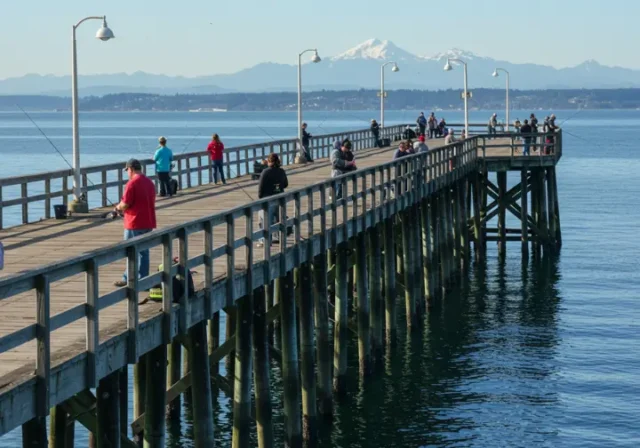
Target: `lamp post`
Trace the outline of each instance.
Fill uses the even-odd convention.
[[[393,64],[392,72],[398,72],[399,70],[396,62],[393,61],[382,64],[381,69],[381,90],[380,94],[381,98],[381,127],[385,128],[384,127],[384,112],[385,94],[384,81],[385,83],[384,72],[384,68],[388,65]]]
[[[464,97],[464,119],[465,135],[468,139],[469,135],[468,124],[468,94],[467,67],[467,63],[462,60],[455,58],[448,58],[446,64],[444,68],[445,71],[451,71],[453,68],[450,62],[454,61],[462,64],[464,69],[464,89],[463,93]]]
[[[71,211],[83,211],[80,209],[88,210],[88,204],[81,204],[80,197],[81,184],[80,181],[80,156],[79,139],[78,116],[78,100],[77,69],[76,29],[84,22],[90,20],[102,20],[103,24],[96,34],[96,38],[103,41],[107,41],[115,37],[113,32],[107,25],[106,16],[91,16],[83,19],[73,26],[72,33],[72,117],[73,139],[73,190],[75,201],[76,209]]]
[[[298,140],[301,150],[302,148],[302,128],[301,130],[302,122],[302,61],[302,57],[305,53],[310,52],[315,52],[311,59],[312,63],[317,63],[321,61],[321,58],[319,57],[317,49],[309,49],[302,52],[298,54]]]
[[[510,79],[510,75],[508,71],[502,68],[496,68],[491,76],[496,77],[500,76],[499,75],[498,71],[502,71],[507,74],[506,75],[506,118],[507,126],[506,131],[509,132],[509,128],[510,124],[509,117],[510,105],[509,101]]]

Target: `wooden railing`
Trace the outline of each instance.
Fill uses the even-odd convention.
[[[0,178],[0,228],[37,221],[42,218],[48,219],[52,216],[53,204],[52,200],[59,198],[59,203],[67,205],[69,196],[72,195],[73,171],[68,169],[4,178]],[[81,192],[85,194],[91,207],[106,206],[118,201],[121,197],[127,180],[123,173],[124,161],[120,162],[81,168],[82,187]],[[262,160],[272,151],[279,155],[284,165],[292,164],[297,153],[297,139],[289,139],[256,144],[226,148],[225,153],[224,170],[228,178],[253,173],[253,162]],[[174,154],[175,169],[172,173],[172,177],[176,178],[181,189],[213,182],[213,173],[206,150],[181,154]],[[353,144],[353,150],[356,151],[374,146],[374,139],[369,129],[314,136],[311,142],[311,150],[314,158],[329,157],[335,141],[349,137]],[[152,159],[142,159],[141,161],[145,173],[156,182],[155,163]],[[393,138],[402,132],[403,126],[390,126],[381,130],[381,137]],[[9,221],[3,212],[12,207],[21,207],[21,219]],[[39,205],[36,215],[29,205]]]
[[[482,152],[482,157],[487,157],[487,151],[494,149],[502,149],[509,148],[509,153],[504,155],[490,155],[496,157],[522,157],[525,146],[524,141],[525,136],[529,138],[529,157],[534,157],[543,158],[549,156],[557,161],[562,157],[562,129],[552,133],[538,133],[532,134],[508,133],[494,134],[490,136],[486,135],[479,136],[478,146]],[[550,136],[554,140],[550,143],[547,141]]]
[[[0,279],[0,301],[31,292],[37,297],[34,322],[0,338],[0,354],[36,340],[35,376],[8,392],[0,393],[0,409],[9,409],[10,403],[21,403],[20,413],[4,413],[0,423],[0,435],[37,416],[47,415],[50,407],[87,388],[95,387],[100,379],[128,363],[135,363],[140,356],[159,345],[168,343],[177,334],[183,334],[192,326],[236,301],[250,290],[266,284],[304,262],[411,206],[476,169],[478,158],[478,137],[351,173],[195,220],[159,230],[66,260]],[[51,362],[51,332],[86,318],[86,350],[67,362],[53,366]],[[84,275],[86,301],[56,315],[50,313],[52,285],[79,274]],[[127,330],[110,340],[99,343],[100,314],[103,309],[126,300],[129,310],[121,317]],[[99,288],[101,267],[124,259],[128,262],[128,285],[100,295]],[[183,287],[184,294],[173,305],[172,276],[197,267],[204,273],[204,288],[192,297],[187,297],[188,288]],[[142,324],[139,319],[139,294],[157,284],[162,284],[163,294],[161,311]],[[138,253],[155,247],[162,249],[163,270],[138,279]],[[272,236],[280,236],[278,248],[267,244],[257,253],[253,243],[263,237],[269,242]],[[198,233],[205,245],[195,251],[189,245],[189,237]],[[218,259],[226,272],[219,279],[214,279],[214,265]],[[256,228],[256,215],[260,212],[265,213],[265,229]],[[174,241],[178,242],[178,264],[172,262]],[[277,211],[280,223],[271,223],[270,217],[273,210]],[[336,198],[337,185],[342,185],[343,199]],[[285,236],[289,226],[294,229],[290,241]],[[64,377],[75,381],[55,381]],[[242,256],[236,257],[238,249]]]

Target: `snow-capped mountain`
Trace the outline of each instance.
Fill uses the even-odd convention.
[[[396,74],[389,70],[385,79],[387,89],[421,89],[425,90],[458,89],[462,88],[462,74],[459,66],[446,73],[443,68],[447,58],[461,59],[468,62],[469,88],[504,88],[504,77],[495,78],[491,76],[496,66],[510,71],[512,89],[576,88],[605,88],[640,87],[640,71],[625,68],[604,66],[591,59],[574,67],[558,69],[553,67],[535,64],[516,64],[479,55],[461,49],[455,48],[429,56],[415,55],[397,46],[391,41],[372,38],[365,41],[333,57],[326,55],[320,64],[305,64],[303,82],[305,91],[325,89],[336,90],[367,88],[379,88],[381,64],[385,62],[396,61],[400,69]],[[118,92],[177,93],[207,93],[236,91],[247,92],[272,91],[292,91],[296,89],[296,66],[267,62],[230,74],[193,77],[174,77],[144,73],[80,76],[80,95],[99,95]],[[21,77],[0,80],[0,94],[42,94],[69,95],[70,78],[47,75],[26,75]]]
[[[372,38],[367,40],[356,46],[338,55],[331,58],[331,61],[350,60],[362,59],[367,60],[415,60],[416,56],[398,47],[388,40],[380,40],[376,38]]]

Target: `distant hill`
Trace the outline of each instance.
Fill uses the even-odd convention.
[[[496,67],[504,68],[511,73],[511,86],[518,89],[569,89],[584,88],[591,89],[640,87],[640,70],[605,66],[592,59],[574,67],[558,69],[548,66],[533,64],[516,64],[478,55],[459,49],[453,49],[431,56],[414,55],[385,40],[370,39],[334,57],[326,57],[318,64],[306,63],[303,72],[304,90],[338,90],[363,88],[368,89],[379,88],[380,66],[384,61],[396,61],[400,69],[397,73],[388,72],[385,83],[389,89],[410,89],[431,90],[460,88],[462,84],[462,75],[460,67],[451,72],[444,72],[443,67],[448,57],[460,58],[468,62],[470,88],[502,88],[505,79],[490,76]],[[172,76],[142,72],[79,76],[80,93],[84,96],[128,92],[168,94],[204,94],[242,92],[296,91],[296,66],[276,63],[262,63],[235,73],[194,77]],[[0,95],[24,94],[35,95],[70,95],[70,76],[61,76],[29,74],[25,76],[0,80]]]

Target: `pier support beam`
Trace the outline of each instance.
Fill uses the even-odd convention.
[[[144,434],[144,448],[164,448],[165,444],[165,435],[166,431],[165,422],[165,413],[167,402],[166,392],[167,376],[167,350],[164,345],[160,345],[145,355],[146,359],[147,377]]]
[[[145,411],[146,389],[146,380],[147,376],[146,361],[146,357],[141,357],[134,366],[133,412],[133,416],[134,420],[140,417]],[[136,440],[139,446],[143,445],[144,434],[142,432],[137,435]]]
[[[521,189],[520,193],[521,199],[520,203],[521,213],[520,219],[521,221],[521,242],[523,259],[527,259],[529,250],[528,243],[528,234],[529,230],[528,221],[528,196],[527,192],[528,174],[528,170],[524,167],[521,171]]]
[[[388,346],[392,346],[396,338],[396,264],[395,243],[393,229],[393,222],[392,218],[388,218],[382,223],[384,248],[384,279],[385,295],[385,338]]]
[[[507,171],[497,172],[497,180],[499,191],[498,206],[499,210],[498,219],[498,252],[500,256],[504,257],[506,253],[506,208],[507,198],[506,200],[507,175]]]
[[[482,229],[482,217],[485,212],[482,206],[482,196],[481,192],[482,184],[482,175],[480,172],[476,172],[473,176],[473,193],[472,197],[473,213],[474,239],[474,244],[475,262],[478,263],[482,258],[484,241]]]
[[[348,316],[348,262],[347,258],[348,248],[348,243],[341,243],[336,250],[335,277],[335,315],[334,338],[334,372],[333,389],[337,396],[343,396],[346,392],[347,358]]]
[[[188,339],[188,361],[190,368],[192,383],[192,394],[194,447],[197,448],[207,448],[215,446],[213,419],[213,411],[209,362],[207,355],[207,345],[206,324],[204,321],[195,325],[189,330]]]
[[[97,448],[120,448],[121,444],[120,435],[121,431],[120,424],[119,376],[119,372],[116,371],[105,377],[99,383],[96,392],[96,408],[97,412],[96,433],[95,435]]]
[[[367,259],[369,268],[368,275],[369,282],[368,287],[370,297],[371,317],[370,321],[372,362],[374,366],[382,361],[383,355],[383,336],[384,320],[383,316],[384,304],[382,296],[382,260],[380,239],[381,233],[381,226],[379,225],[367,231],[368,245]]]
[[[361,377],[367,377],[371,372],[370,313],[370,307],[368,291],[367,266],[367,242],[365,232],[360,232],[356,238],[356,271],[358,302],[357,314],[358,332],[359,369]]]
[[[314,279],[313,283],[314,287],[314,300],[315,328],[317,340],[318,399],[318,406],[320,414],[326,417],[331,416],[333,411],[331,383],[332,379],[331,370],[330,338],[329,325],[328,299],[327,282],[327,253],[323,252],[315,257],[313,269]]]
[[[271,399],[270,380],[269,349],[269,335],[266,320],[266,306],[265,287],[255,290],[254,297],[253,332],[254,387],[255,391],[256,413],[256,421],[258,441],[259,448],[272,448],[274,445],[273,434],[273,419]]]
[[[302,406],[302,435],[306,446],[314,446],[318,438],[317,415],[315,365],[314,308],[314,298],[311,266],[308,262],[302,264],[298,269],[297,287],[299,291],[300,338],[301,360]]]
[[[211,375],[215,377],[219,374],[219,360],[211,358],[211,355],[217,350],[220,345],[220,312],[216,312],[211,320],[208,321],[207,331],[208,333],[208,351],[209,359],[211,360],[210,365],[210,371]]]
[[[289,272],[277,280],[280,284],[280,309],[282,341],[282,375],[284,390],[284,410],[285,446],[292,448],[302,447],[302,434],[300,409],[301,405],[298,352],[295,297],[293,273]]]
[[[37,417],[22,425],[22,444],[23,448],[47,448],[47,434],[46,419],[43,417]]]
[[[235,379],[233,401],[233,415],[232,448],[248,448],[250,443],[251,401],[252,364],[253,292],[249,291],[247,295],[239,299],[236,310],[235,357]]]
[[[166,387],[168,391],[181,377],[181,368],[182,362],[181,358],[182,352],[182,346],[178,338],[174,338],[172,342],[167,345],[168,364],[166,369],[167,371],[167,382]],[[180,414],[180,396],[177,396],[176,398],[167,404],[167,410],[166,415],[170,420],[177,419]]]
[[[73,437],[73,433],[69,431],[67,427],[70,421],[69,415],[62,406],[58,405],[51,409],[50,414],[50,426],[49,441],[48,448],[66,448],[73,447],[73,438],[68,440],[69,435]],[[71,426],[73,429],[73,424]]]
[[[415,265],[413,258],[413,227],[412,217],[410,212],[401,212],[402,246],[404,281],[407,326],[414,329],[417,325],[417,321],[415,289],[414,267]]]
[[[421,237],[421,256],[423,260],[422,271],[422,275],[424,284],[425,298],[426,303],[429,304],[433,299],[432,267],[432,250],[431,245],[432,239],[429,215],[430,213],[430,203],[429,199],[424,199],[419,209],[420,229],[422,234]]]

